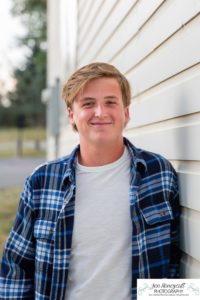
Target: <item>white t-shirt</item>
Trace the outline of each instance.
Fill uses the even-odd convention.
[[[66,296],[65,300],[109,300],[113,299],[122,300],[131,300],[131,250],[132,228],[130,213],[129,195],[130,177],[130,157],[126,147],[122,157],[113,163],[98,167],[85,167],[77,163],[76,172],[76,190],[75,213],[71,255],[70,262]]]

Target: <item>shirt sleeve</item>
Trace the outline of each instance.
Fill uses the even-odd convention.
[[[170,202],[172,209],[173,213],[173,217],[174,217],[171,224],[171,250],[170,263],[169,278],[179,278],[180,276],[179,270],[180,266],[181,251],[180,248],[180,209],[179,196],[178,181],[176,172],[174,170],[174,175],[173,179],[172,188],[173,192],[171,194],[170,198]]]
[[[1,264],[0,275],[0,299],[34,299],[34,268],[35,252],[33,236],[33,211],[31,201],[32,203],[32,190],[29,178],[27,179],[20,199],[19,206],[14,225],[9,236],[4,250]]]

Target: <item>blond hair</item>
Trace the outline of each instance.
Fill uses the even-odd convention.
[[[124,75],[117,69],[112,65],[107,63],[95,62],[97,63],[92,63],[82,67],[72,74],[69,79],[65,82],[63,87],[62,96],[68,108],[72,108],[73,103],[76,97],[80,90],[84,88],[87,83],[93,79],[105,77],[110,78],[115,78],[118,82],[121,89],[122,95],[123,103],[125,107],[129,106],[131,101],[131,92],[130,85],[128,81]]]

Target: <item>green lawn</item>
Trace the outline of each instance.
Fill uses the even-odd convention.
[[[46,151],[44,150],[28,149],[27,150],[24,146],[22,152],[22,157],[45,157],[46,153]],[[4,149],[0,149],[0,159],[4,159],[14,157],[16,156],[16,149],[14,148],[6,150]]]
[[[21,156],[26,157],[34,157],[45,156],[45,152],[44,148],[40,147],[41,143],[45,141],[46,139],[46,129],[44,128],[26,128],[20,131],[19,131],[15,128],[0,128],[0,158],[5,159],[3,158],[8,158],[12,157],[17,156],[17,140],[20,139],[22,140],[22,152]],[[30,141],[32,144],[31,148],[30,146]],[[29,142],[29,147],[28,145]]]
[[[19,202],[19,199],[22,191],[22,187],[16,187],[12,188],[0,189],[0,240],[0,258],[2,255],[2,251],[8,236],[13,224],[17,210]]]
[[[19,135],[23,137],[23,139],[27,141],[30,140],[37,141],[35,140],[42,141],[46,139],[46,128],[36,127],[34,128],[26,128],[20,131],[16,128],[0,128],[0,143],[12,142],[12,141],[17,139]]]

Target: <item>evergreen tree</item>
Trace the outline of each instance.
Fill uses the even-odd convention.
[[[14,70],[14,77],[16,80],[16,87],[14,91],[8,93],[8,97],[11,102],[11,106],[8,108],[4,108],[0,107],[0,125],[4,124],[13,126],[19,114],[21,115],[25,115],[26,119],[26,126],[45,125],[45,107],[41,100],[41,91],[46,87],[46,0],[13,0],[12,15],[20,17],[26,29],[26,33],[22,39],[21,37],[18,41],[19,46],[27,46],[29,55],[26,57],[24,66]]]

